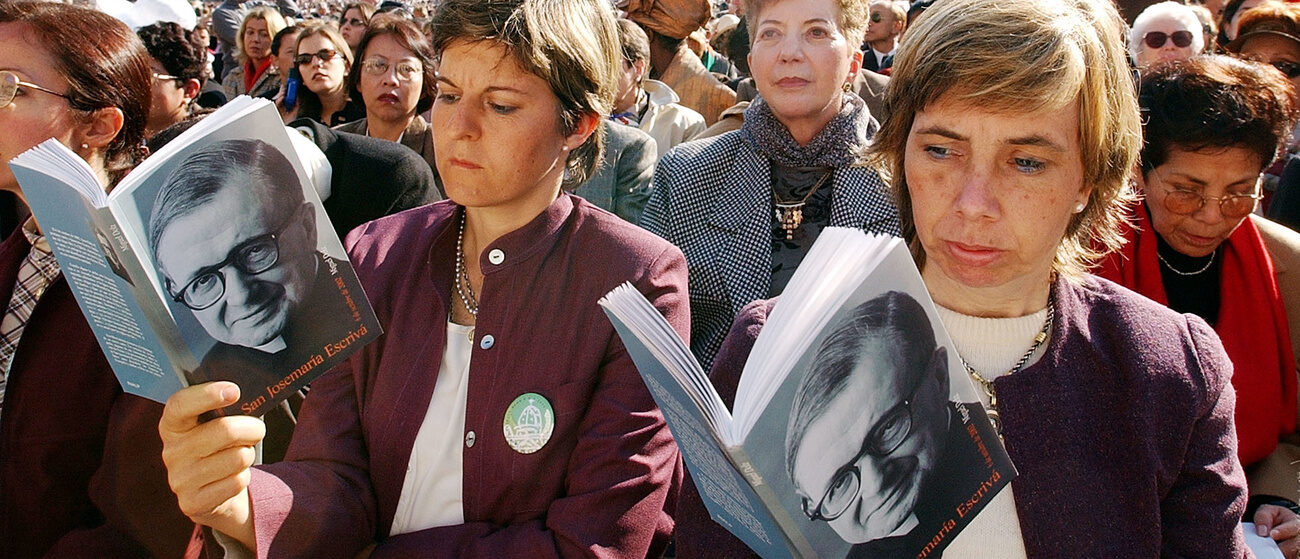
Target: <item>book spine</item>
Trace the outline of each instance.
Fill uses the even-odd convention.
[[[749,484],[783,534],[794,557],[814,558],[818,556],[796,521],[790,516],[789,511],[765,481],[742,446],[737,445],[726,449],[733,465]]]

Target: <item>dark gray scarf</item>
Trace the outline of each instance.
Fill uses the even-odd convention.
[[[842,167],[855,162],[878,128],[878,124],[870,115],[863,100],[853,92],[845,92],[839,113],[806,145],[798,146],[786,126],[780,122],[762,98],[756,98],[744,112],[744,123],[741,129],[742,137],[776,164],[789,167]]]

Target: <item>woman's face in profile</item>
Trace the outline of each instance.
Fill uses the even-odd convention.
[[[467,207],[491,207],[534,214],[537,206],[545,207],[555,195],[554,185],[559,184],[568,152],[561,148],[577,149],[579,137],[566,135],[561,129],[560,102],[547,81],[522,69],[504,47],[490,40],[470,42],[459,39],[443,50],[438,75],[438,93],[431,111],[431,123],[438,169],[450,199]]]
[[[832,0],[783,0],[763,9],[752,32],[753,38],[749,61],[756,86],[779,120],[789,126],[791,122],[802,120],[823,123],[839,112],[842,87],[860,67],[860,56],[857,46],[858,40],[849,41],[839,27],[840,11]]]
[[[936,100],[915,115],[905,148],[904,169],[917,235],[927,255],[922,275],[932,292],[961,293],[970,288],[991,289],[990,295],[1005,294],[1008,300],[1018,300],[1049,282],[1052,264],[1067,226],[1080,204],[1086,203],[1091,190],[1085,187],[1080,141],[1079,106],[1077,99],[1061,107],[1030,112],[995,112],[948,95]]]
[[[69,146],[75,146],[73,140],[75,123],[67,100],[51,93],[19,85],[9,104],[0,108],[0,172],[0,190],[22,193],[7,163],[17,155],[52,137]],[[58,65],[53,57],[32,40],[33,33],[22,23],[0,23],[0,50],[4,55],[0,60],[0,71],[9,72],[19,81],[30,83],[65,95],[70,89],[70,83],[55,69]]]
[[[390,121],[400,119],[409,119],[415,115],[416,106],[424,87],[423,65],[413,52],[405,48],[390,33],[373,37],[367,44],[361,60],[361,71],[358,88],[364,100],[368,118]]]
[[[330,41],[328,37],[318,34],[300,39],[297,48],[297,52],[299,56],[306,54],[316,55],[323,53],[327,55],[334,53],[328,60],[321,60],[319,56],[313,56],[310,62],[299,66],[305,84],[310,90],[318,95],[326,95],[339,90],[343,87],[346,74],[349,68],[339,46]]]

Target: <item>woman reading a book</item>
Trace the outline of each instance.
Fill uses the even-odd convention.
[[[192,526],[167,490],[156,427],[163,406],[123,391],[58,266],[41,229],[30,219],[0,243],[0,291],[6,304],[0,328],[0,519],[0,557],[178,557],[184,552]],[[24,196],[7,163],[14,157],[53,136],[84,159],[107,189],[143,158],[142,142],[152,93],[149,54],[135,34],[121,22],[98,11],[57,3],[0,1],[0,145],[0,190]]]
[[[285,461],[250,469],[252,447],[265,432],[261,422],[249,417],[226,417],[199,424],[198,415],[234,402],[236,387],[220,382],[190,387],[173,396],[160,424],[170,481],[190,517],[213,530],[208,546],[245,547],[260,556],[351,557],[366,549],[376,556],[485,557],[657,557],[667,543],[680,472],[676,447],[659,411],[597,302],[609,289],[629,280],[650,299],[684,337],[687,333],[686,261],[677,248],[561,190],[587,178],[601,158],[601,122],[614,98],[618,50],[613,18],[604,0],[446,0],[439,5],[431,39],[441,58],[439,95],[432,109],[434,135],[449,200],[374,221],[353,232],[346,243],[356,271],[387,333],[341,366],[313,381]]]
[[[1119,225],[1134,194],[1127,185],[1142,142],[1139,113],[1122,38],[1123,23],[1106,0],[946,0],[931,7],[899,46],[887,95],[892,114],[876,137],[871,151],[895,188],[903,231],[958,355],[991,415],[996,414],[1006,449],[1019,474],[948,546],[944,554],[953,557],[1246,557],[1240,520],[1246,502],[1245,479],[1236,455],[1230,363],[1216,335],[1200,318],[1177,313],[1114,284],[1086,274],[1087,264],[1121,243]],[[715,384],[734,385],[772,302],[758,302],[742,311],[713,369]],[[866,524],[883,493],[848,496],[841,517]],[[825,458],[873,475],[890,457],[865,454]],[[910,431],[891,452],[912,453],[923,437]],[[826,494],[828,487],[805,487],[807,494]]]
[[[683,146],[661,158],[656,169],[653,191],[643,213],[642,226],[680,246],[690,262],[690,292],[692,312],[692,352],[707,371],[737,311],[750,301],[779,295],[824,226],[834,225],[897,235],[897,218],[886,188],[874,171],[854,164],[878,125],[861,98],[849,90],[861,66],[860,39],[868,21],[869,0],[758,0],[746,2],[751,40],[750,65],[760,96],[746,110],[741,130]]]
[[[352,51],[334,26],[321,23],[310,23],[303,26],[297,40],[295,63],[302,76],[303,86],[298,89],[296,106],[284,115],[285,123],[300,118],[310,118],[331,127],[365,117],[365,109],[350,97],[346,79],[354,60]]]

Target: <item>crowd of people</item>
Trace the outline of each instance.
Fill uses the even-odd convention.
[[[644,294],[684,340],[729,405],[767,315],[825,227],[856,228],[905,240],[967,374],[991,414],[1018,474],[946,548],[954,557],[1249,557],[1242,522],[1300,558],[1300,381],[1300,4],[1269,0],[1115,6],[1108,0],[733,0],[384,0],[224,0],[182,5],[183,16],[130,27],[101,4],[0,1],[0,163],[52,137],[83,157],[106,190],[159,147],[238,94],[268,98],[333,168],[323,202],[386,334],[265,417],[206,417],[242,399],[237,385],[223,380],[187,387],[163,405],[124,393],[74,298],[11,170],[0,165],[0,294],[10,294],[0,325],[0,557],[659,557],[748,557],[754,553],[709,516],[662,415],[597,300],[625,281]],[[884,380],[842,379],[847,402],[864,390],[886,404],[834,429],[854,451],[823,457],[857,473],[857,494],[827,515],[816,500],[834,489],[804,477],[794,485],[821,520],[853,546],[850,557],[887,556],[924,542],[897,508],[943,485],[925,441],[948,429],[947,378],[880,333],[867,335]],[[885,451],[861,453],[881,410],[908,409],[908,431]],[[525,408],[551,422],[541,442],[511,437],[510,425]],[[861,480],[906,477],[889,488]]]

